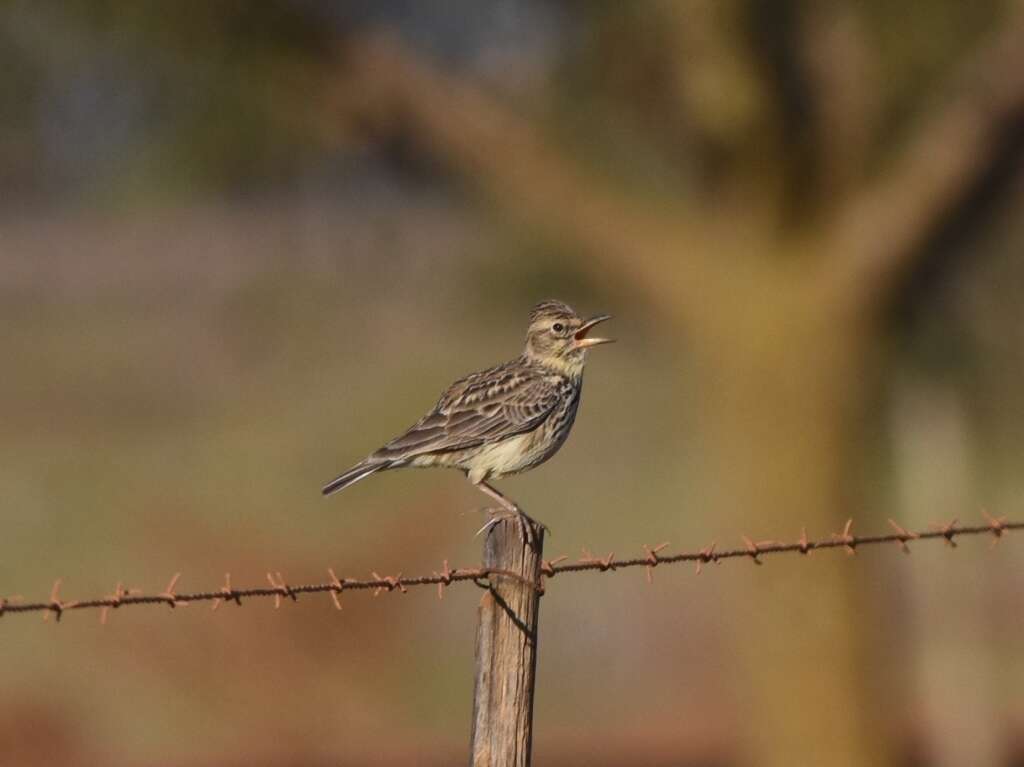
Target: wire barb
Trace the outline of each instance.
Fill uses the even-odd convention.
[[[709,545],[699,551],[696,558],[695,574],[700,575],[702,571],[702,566],[710,562],[717,565],[719,562],[719,558],[715,551],[717,543],[713,541]]]
[[[215,597],[211,609],[215,612],[219,607],[223,601],[234,601],[238,606],[242,606],[241,598],[241,594],[233,589],[231,585],[231,577],[229,571],[225,575],[225,584],[221,587],[220,592],[221,596]]]
[[[852,535],[852,529],[853,521],[852,518],[847,520],[841,533],[833,533],[832,538],[844,546],[848,555],[853,556],[856,554],[856,547],[858,542],[855,536]]]
[[[271,586],[275,591],[275,609],[279,609],[282,602],[282,597],[290,597],[293,601],[297,601],[297,594],[288,586],[279,570],[275,573],[267,572],[266,577]]]
[[[43,613],[43,622],[48,621],[51,614],[55,615],[55,621],[59,623],[67,606],[66,604],[59,599],[59,592],[62,581],[62,578],[57,578],[53,584],[47,606],[50,612]]]
[[[585,546],[582,550],[582,555],[578,562],[582,564],[590,564],[597,565],[602,572],[609,570],[614,570],[617,566],[614,560],[614,552],[610,553],[604,558],[595,557]]]
[[[568,555],[562,555],[550,560],[542,560],[541,569],[543,575],[549,578],[554,577],[558,571],[555,568],[559,563],[568,559]]]
[[[798,541],[800,554],[807,556],[811,550],[809,541],[807,535],[806,527],[801,527],[801,535]]]
[[[376,572],[372,572],[373,577],[379,583],[372,596],[377,597],[382,591],[386,591],[390,592],[397,588],[403,594],[408,591],[401,581],[402,575],[401,571],[397,576],[379,576]]]
[[[434,574],[439,580],[437,584],[437,593],[439,601],[443,599],[443,593],[445,588],[451,584],[453,572],[450,569],[448,560],[444,558],[441,572],[434,571]]]
[[[958,544],[954,541],[954,537],[959,531],[957,528],[958,519],[955,518],[948,523],[931,523],[931,527],[943,537],[950,548],[956,548]]]
[[[754,542],[748,537],[744,535],[742,538],[746,547],[746,550],[754,564],[759,565],[763,565],[763,562],[758,558],[761,550],[758,544]]]
[[[1001,539],[1006,528],[1007,521],[1007,517],[994,517],[982,509],[981,513],[988,523],[992,533],[993,537],[990,548],[995,548]]]
[[[920,537],[917,533],[909,532],[890,518],[886,521],[897,532],[896,540],[904,554],[910,555],[911,551],[906,541],[917,539]]]
[[[175,592],[176,585],[181,576],[181,572],[176,572],[170,579],[164,591],[157,595],[165,601],[173,610],[178,605],[187,606],[190,602],[179,599]]]
[[[109,603],[102,606],[100,612],[100,624],[105,626],[108,615],[110,609],[116,609],[120,607],[125,597],[137,595],[141,593],[138,589],[125,589],[122,582],[118,581],[115,587],[114,593],[108,597]]]
[[[330,588],[329,592],[335,607],[338,611],[343,610],[340,598],[341,593],[344,589],[344,582],[339,579],[332,567],[328,567],[327,571],[330,577]]]
[[[664,542],[654,547],[650,547],[644,543],[642,546],[649,564],[645,569],[648,584],[653,583],[653,568],[657,566],[661,561],[658,556],[659,552],[670,546],[669,542]]]

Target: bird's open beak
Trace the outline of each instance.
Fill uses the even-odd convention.
[[[615,339],[588,337],[590,330],[600,323],[612,318],[611,315],[600,315],[587,320],[574,334],[575,348],[586,348],[602,344],[613,342]]]

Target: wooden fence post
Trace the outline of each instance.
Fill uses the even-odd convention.
[[[544,530],[534,524],[532,542],[524,542],[522,525],[512,520],[502,520],[489,529],[485,542],[483,567],[510,573],[490,575],[490,586],[480,602],[476,650],[476,667],[470,767],[528,767],[531,760],[533,703],[537,646],[537,633]]]

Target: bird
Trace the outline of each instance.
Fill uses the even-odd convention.
[[[604,313],[585,320],[567,304],[558,300],[544,300],[532,308],[523,352],[515,359],[458,379],[442,393],[435,406],[412,426],[321,488],[326,497],[380,472],[407,467],[421,468],[436,467],[460,469],[468,481],[500,505],[489,509],[493,517],[480,532],[503,517],[517,519],[528,532],[535,523],[517,504],[493,486],[492,481],[529,470],[550,459],[563,446],[575,421],[580,402],[583,374],[589,349],[615,340],[591,336],[591,330],[612,317]]]

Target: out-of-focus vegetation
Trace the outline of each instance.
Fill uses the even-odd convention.
[[[861,531],[989,512],[1019,517],[1024,413],[1024,258],[1024,25],[1017,3],[508,2],[403,3],[14,3],[0,6],[0,541],[0,595],[42,596],[59,575],[67,598],[111,590],[118,580],[154,592],[180,569],[185,587],[261,581],[268,568],[300,582],[338,573],[419,572],[478,559],[479,498],[458,475],[432,472],[385,474],[324,503],[319,485],[420,415],[452,377],[517,354],[530,304],[551,296],[614,315],[618,345],[594,352],[575,435],[550,464],[502,486],[555,531],[549,552],[625,551],[667,539],[677,546],[826,534],[852,515]],[[686,573],[660,570],[652,588],[628,574],[555,583],[543,601],[535,753],[536,764],[1013,765],[1024,742],[1024,567],[1014,540],[992,551],[966,540],[955,553],[923,546],[908,559],[884,550]],[[6,664],[0,700],[0,755],[12,764],[446,764],[463,759],[469,719],[475,594],[453,589],[441,604],[424,594],[349,600],[339,615],[324,598],[271,609],[114,612],[105,628],[72,614],[58,627],[2,620]]]

